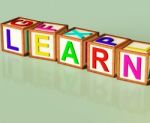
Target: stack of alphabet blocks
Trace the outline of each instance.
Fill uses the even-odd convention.
[[[107,34],[98,34],[100,33],[95,31],[74,27],[68,30],[68,25],[48,22],[43,22],[29,19],[21,17],[16,18],[8,21],[1,24],[1,35],[2,51],[3,51],[23,56],[28,55],[33,58],[41,59],[46,60],[57,61],[58,63],[78,68],[82,69],[86,67],[89,72],[105,75],[112,77],[117,77],[117,79],[140,84],[147,85],[149,84],[150,76],[150,43],[143,42],[139,41],[135,41],[130,39],[118,36]]]

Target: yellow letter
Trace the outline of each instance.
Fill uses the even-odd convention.
[[[40,47],[43,47],[48,48],[49,46],[49,44],[41,43],[40,44],[40,39],[48,40],[50,38],[48,36],[40,35],[35,35],[35,42],[36,54],[39,55],[44,56],[48,56],[46,57],[50,56],[50,53],[42,52],[40,51]]]

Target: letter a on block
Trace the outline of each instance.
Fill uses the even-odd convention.
[[[109,60],[108,59],[108,53],[103,49],[93,47],[93,52],[92,50],[93,56],[92,63],[92,67],[96,69],[96,63],[98,60],[101,64],[105,72],[109,72],[107,65],[106,66],[105,61]],[[102,53],[103,55],[103,57],[98,57],[97,55],[98,53]]]
[[[128,77],[129,73],[128,70],[129,72],[129,66],[136,79],[140,80],[141,78],[141,61],[142,61],[140,57],[137,57],[136,64],[136,69],[135,66],[134,67],[133,63],[130,58],[129,55],[124,55],[124,73],[123,73],[125,77]]]
[[[67,42],[67,43],[63,54],[61,60],[66,61],[66,59],[67,57],[72,58],[75,64],[79,64],[77,56],[72,42],[70,41]],[[69,51],[70,49],[71,53],[69,53]]]
[[[19,51],[19,48],[11,45],[11,38],[10,29],[6,29],[7,39],[7,48],[15,51]]]
[[[48,36],[40,35],[35,35],[35,44],[36,50],[35,48],[36,52],[37,55],[45,56],[49,57],[50,55],[50,53],[48,53],[40,51],[40,47],[47,48],[49,48],[49,45],[45,43],[40,43],[41,38],[42,39],[45,40],[49,40],[49,37]]]

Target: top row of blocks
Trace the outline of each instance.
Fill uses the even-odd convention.
[[[150,44],[145,42],[136,41],[126,38],[112,35],[108,34],[104,34],[99,36],[99,32],[94,31],[75,27],[69,30],[68,29],[68,25],[55,23],[46,22],[42,22],[21,17],[19,17],[6,22],[1,24],[2,50],[11,53],[17,54],[23,56],[28,54],[32,57],[41,59],[57,61],[59,63],[79,68],[83,68],[87,66],[88,71],[109,76],[118,78],[123,80],[130,81],[141,84],[148,84],[150,77],[150,67],[149,63],[150,59],[149,55],[150,53]]]

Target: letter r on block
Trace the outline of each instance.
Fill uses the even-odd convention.
[[[108,58],[108,54],[106,50],[98,48],[93,47],[92,50],[92,57],[93,55],[92,60],[92,67],[96,69],[97,65],[96,67],[96,63],[97,61],[100,62],[100,63],[102,66],[104,70],[104,71],[109,72],[107,65],[105,64],[105,60],[106,62]],[[99,57],[98,58],[97,53],[102,53],[103,55],[103,57]]]

